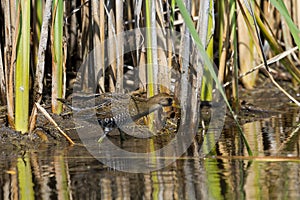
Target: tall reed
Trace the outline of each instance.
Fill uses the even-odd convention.
[[[232,63],[231,61],[232,69],[232,89],[233,105],[236,112],[238,112],[239,106],[239,99],[238,80],[238,51],[237,24],[237,16],[236,11],[237,7],[236,2],[235,0],[230,0],[229,4],[230,8],[229,19],[231,26],[231,31],[230,35],[232,43],[231,48],[233,56],[232,57]]]
[[[62,103],[58,101],[57,102],[57,98],[63,98],[65,89],[63,88],[65,87],[64,80],[64,74],[62,73],[65,73],[64,66],[63,42],[63,19],[64,13],[63,15],[64,7],[63,0],[54,0],[53,11],[53,16],[51,36],[52,51],[52,112],[58,114],[62,113]]]
[[[209,1],[209,11],[207,14],[208,16],[206,40],[207,46],[206,51],[212,62],[213,62],[214,46],[214,26],[215,22],[214,13],[214,5],[213,1]],[[213,99],[212,90],[213,92],[213,81],[212,77],[209,72],[206,65],[205,67],[204,65],[203,75],[203,79],[201,91],[201,101],[212,101]],[[199,26],[197,28],[199,33],[199,29],[203,29],[203,27]]]
[[[150,97],[154,96],[156,92],[155,79],[156,74],[154,72],[156,66],[154,64],[154,59],[153,50],[157,46],[153,46],[153,42],[155,35],[154,38],[152,32],[153,30],[152,23],[155,18],[152,14],[156,10],[152,8],[155,4],[155,2],[151,0],[147,0],[145,1],[146,19],[146,41],[147,49],[146,53],[147,59],[147,92],[148,97]],[[150,113],[148,123],[149,121],[149,126],[150,130],[153,130],[154,128],[153,124],[154,116],[155,115],[151,114]]]
[[[233,88],[227,96],[234,97],[236,106],[240,103],[238,98],[239,88],[238,73],[249,70],[243,65],[250,65],[249,69],[253,67],[254,63],[259,61],[255,54],[259,46],[251,19],[245,1],[240,0],[214,1],[199,0],[193,1],[186,0],[184,4],[181,0],[157,1],[124,1],[120,2],[108,1],[86,1],[81,4],[77,1],[71,1],[72,8],[64,9],[64,0],[55,0],[53,4],[51,30],[50,34],[51,42],[51,53],[44,48],[44,54],[52,59],[51,63],[45,64],[53,69],[48,71],[51,76],[52,86],[47,85],[43,72],[39,75],[33,66],[31,74],[37,74],[39,84],[35,81],[34,85],[43,85],[52,89],[52,111],[59,114],[62,110],[62,105],[55,99],[64,97],[65,89],[65,65],[69,66],[69,74],[73,73],[90,52],[100,42],[104,42],[107,37],[112,38],[128,29],[146,27],[146,38],[136,37],[135,45],[137,50],[127,57],[122,57],[124,48],[127,42],[125,38],[119,38],[108,48],[101,45],[100,56],[96,53],[94,64],[101,67],[95,71],[103,76],[96,80],[103,92],[109,91],[113,92],[118,91],[123,92],[123,85],[124,64],[139,68],[140,89],[144,87],[146,82],[150,83],[147,87],[148,95],[152,96],[161,89],[154,84],[162,83],[170,88],[172,75],[157,66],[166,65],[180,73],[182,86],[175,86],[175,90],[181,90],[180,98],[183,110],[183,120],[185,120],[185,106],[191,102],[194,112],[190,117],[195,120],[197,114],[200,94],[202,100],[211,100],[211,88],[213,84],[209,75],[204,75],[203,87],[201,86],[202,80],[201,69],[204,65],[219,89],[224,82],[233,77]],[[10,125],[23,133],[28,131],[29,93],[29,72],[30,58],[34,67],[36,61],[35,53],[30,56],[30,27],[34,31],[32,43],[37,44],[39,33],[39,27],[34,29],[41,19],[41,2],[37,2],[30,8],[31,1],[19,1],[18,5],[6,0],[1,2],[4,23],[1,27],[5,36],[0,45],[4,67],[0,67],[0,81],[1,93],[6,93],[6,98],[1,101],[7,103],[8,119]],[[255,3],[255,18],[261,33],[264,37],[264,42],[270,46],[271,51],[267,52],[270,56],[281,53],[288,48],[300,43],[298,26],[300,18],[295,10],[298,4],[295,0],[291,1],[291,6],[287,8],[282,0],[277,1],[272,0],[267,2],[259,1],[250,1]],[[166,45],[169,51],[167,54],[157,49],[160,41],[158,27],[164,30],[169,28],[192,36],[192,40],[181,41],[180,51],[188,58],[192,57],[189,53],[193,50],[192,41],[194,40],[202,57],[203,61],[194,72],[189,65],[190,60],[181,62],[179,58],[171,52],[174,48],[178,48],[178,44],[172,44],[172,33],[167,33],[167,37],[171,38]],[[294,84],[299,85],[300,80],[299,61],[294,54],[280,61],[293,78]],[[253,88],[257,75],[253,73],[253,79],[242,79],[243,85],[247,88]],[[241,47],[242,43],[248,43],[249,51],[253,52],[246,61],[243,59],[246,51]],[[83,77],[83,88],[89,89],[89,82],[87,74],[92,73],[91,69],[87,69],[86,73]],[[275,22],[282,25],[286,24],[288,28],[282,29],[284,34],[278,34],[280,30],[272,28]],[[217,77],[212,66],[211,60],[218,61],[219,73]],[[211,5],[208,15],[200,5],[207,2]],[[65,55],[64,51],[70,47],[77,53]],[[268,14],[267,10],[260,11],[266,5],[271,8],[273,12]],[[140,46],[144,41],[147,48],[145,52],[140,50]],[[111,63],[110,70],[105,71],[104,67],[106,63]],[[64,15],[71,20],[70,24],[64,22]],[[219,26],[215,29],[211,28],[214,20]],[[274,13],[281,16],[274,19],[269,18]],[[36,18],[31,17],[30,9],[34,10]],[[70,43],[64,43],[63,39],[64,35]],[[34,94],[41,93],[42,89],[36,92],[34,87]],[[196,23],[198,27],[196,32],[193,31]],[[192,82],[192,91],[187,87]],[[206,33],[205,37],[199,37],[201,33]],[[236,8],[240,17],[236,22],[237,17]],[[217,40],[219,46],[213,45]],[[64,63],[68,55],[68,63]],[[221,95],[226,96],[221,89]],[[241,24],[246,25],[242,30]],[[118,57],[113,61],[109,59]],[[233,68],[233,74],[229,73]],[[5,91],[3,82],[5,80]],[[208,16],[208,20],[203,18]],[[212,3],[216,2],[217,6]],[[188,18],[192,15],[192,19]],[[201,19],[204,23],[200,23]]]
[[[15,127],[17,131],[21,131],[23,133],[28,132],[29,105],[29,80],[30,58],[30,21],[30,17],[31,1],[27,0],[19,1],[21,14],[20,15],[19,34],[17,44],[17,51],[15,77]]]
[[[234,118],[238,127],[239,132],[246,146],[249,155],[252,155],[252,152],[246,138],[243,133],[241,126],[239,124],[238,120],[231,107],[228,101],[225,93],[221,85],[213,68],[213,66],[209,58],[206,53],[202,43],[196,31],[192,21],[187,10],[186,9],[182,1],[183,0],[177,0],[177,5],[178,5],[184,19],[194,40],[199,51],[205,64],[206,65],[207,65],[209,71],[216,84],[218,89],[224,100],[230,112]]]

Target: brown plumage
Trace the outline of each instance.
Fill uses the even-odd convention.
[[[113,128],[124,125],[128,124],[141,118],[142,117],[163,107],[172,105],[173,99],[171,95],[165,93],[161,93],[149,98],[145,98],[133,96],[133,95],[117,93],[105,93],[103,94],[96,94],[92,96],[88,97],[73,97],[73,102],[71,106],[66,100],[58,99],[58,100],[68,105],[73,111],[76,115],[82,118],[90,118],[96,115],[98,121],[102,127],[109,131]]]

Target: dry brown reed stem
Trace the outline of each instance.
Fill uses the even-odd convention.
[[[159,0],[157,4],[156,5],[157,24],[157,27],[159,27],[163,29],[165,28],[165,23],[163,18],[164,14],[163,15],[164,11],[163,13],[163,8],[161,0]]]
[[[143,35],[138,32],[136,35],[136,56],[137,62],[136,66],[139,66],[139,77],[138,75],[140,82],[139,86],[145,89],[146,92],[145,83],[146,85],[146,53],[143,49],[142,51],[140,50],[145,48],[145,39]],[[136,24],[136,29],[139,30],[142,25],[143,27],[143,21],[141,18],[143,14],[142,9],[142,1],[138,1],[135,8],[135,19],[136,21],[135,26]]]
[[[238,15],[237,16],[238,30],[237,28],[238,34],[238,35],[243,37],[238,37],[239,62],[240,70],[241,73],[244,73],[252,69],[253,65],[257,59],[259,55],[256,49],[260,49],[255,47],[256,42],[258,45],[257,37],[252,33],[254,29],[254,25],[251,21],[251,16],[244,11],[247,9],[244,4],[240,4],[240,0],[239,3],[238,9],[241,10],[242,14]],[[243,85],[248,89],[252,89],[255,85],[258,72],[259,71],[254,71],[254,72],[242,78]]]
[[[118,36],[117,39],[117,47],[116,51],[118,51],[117,54],[117,63],[116,70],[117,68],[116,79],[116,91],[122,93],[123,91],[123,78],[124,60],[124,56],[123,58],[124,50],[124,46],[123,48],[124,42],[124,38],[120,36]],[[124,24],[123,13],[123,1],[116,1],[116,34],[123,34],[121,33],[124,32],[123,22]]]
[[[35,128],[36,124],[37,114],[37,110],[36,106],[33,106],[33,108],[31,112],[31,115],[29,119],[29,134],[32,134]],[[40,103],[41,99],[41,95],[38,100],[37,98],[37,101],[35,102]]]
[[[0,99],[1,97],[0,102],[1,105],[1,101],[4,105],[6,101],[5,95],[6,91],[5,93],[5,83],[4,68],[2,56],[2,48],[0,43]]]
[[[247,11],[247,9],[239,0],[236,2],[238,2],[240,9],[242,15],[243,15],[244,22],[247,26],[248,28],[247,30],[243,30],[245,31],[243,32],[248,31],[248,36],[256,39],[252,39],[252,41],[251,41],[253,45],[251,46],[255,45],[256,48],[253,47],[252,51],[255,51],[260,48],[259,40],[258,40],[255,32],[255,28],[253,24],[253,20],[252,22],[249,22],[253,19],[249,18],[252,16],[251,15],[249,16],[246,11]],[[261,53],[257,55],[260,56],[262,60],[263,59],[263,55]],[[253,61],[252,63],[248,63],[251,65],[253,65]],[[239,34],[241,35],[244,33],[242,32]],[[241,64],[241,65],[245,63],[240,62]],[[243,72],[246,73],[246,71]],[[246,44],[248,44],[247,42]],[[240,57],[242,57],[241,55]]]
[[[38,96],[42,94],[43,88],[43,83],[45,67],[45,58],[48,40],[49,28],[49,23],[51,18],[52,4],[52,0],[47,0],[45,6],[44,12],[43,21],[41,29],[41,34],[39,43],[38,58],[34,83],[34,87],[33,94],[34,98],[38,98]]]
[[[191,92],[190,98],[191,98],[190,102],[192,106],[191,107],[191,111],[190,115],[191,120],[190,124],[195,133],[197,130],[197,125],[199,122],[199,115],[198,111],[200,107],[200,100],[202,84],[204,79],[203,78],[204,61],[202,57],[199,52],[200,51],[194,51],[195,55],[192,55],[193,59],[192,62],[195,68],[196,73],[194,74],[193,75],[192,86],[193,90]],[[198,13],[199,19],[197,23],[197,32],[201,41],[202,45],[206,48],[209,42],[207,38],[209,32],[213,31],[212,30],[208,30],[209,28],[210,3],[210,0],[204,0],[200,2]],[[196,45],[192,48],[196,49]],[[207,84],[209,84],[208,81]],[[207,12],[202,12],[205,11]]]
[[[93,0],[91,1],[92,19],[91,27],[92,29],[92,39],[91,37],[92,43],[92,48],[93,48],[90,54],[92,54],[92,58],[91,60],[93,64],[94,72],[92,73],[98,74],[101,70],[103,67],[103,65],[101,65],[101,59],[100,61],[101,53],[101,49],[99,48],[100,40],[100,27],[103,26],[104,26],[104,24],[100,24],[100,4],[102,4],[102,2],[100,2],[97,0]],[[101,90],[105,88],[101,86]]]
[[[99,8],[100,22],[99,20],[100,26],[100,44],[101,42],[100,49],[100,67],[99,65],[101,72],[102,76],[99,79],[99,87],[101,91],[101,88],[104,93],[105,85],[105,49],[104,45],[105,35],[105,14],[104,5],[104,1],[100,1]]]
[[[17,40],[19,29],[20,10],[21,5],[19,2],[18,6],[17,17],[14,25],[15,29],[14,34],[12,40],[12,45],[11,58],[9,62],[5,64],[7,64],[6,72],[6,79],[7,105],[7,114],[8,122],[13,129],[15,127],[14,118],[14,103],[13,99],[14,95],[14,89],[13,91],[14,85],[14,73],[16,57],[17,45]],[[10,13],[9,17],[11,15]]]
[[[82,34],[81,41],[82,46],[81,53],[81,58],[85,59],[87,56],[89,52],[91,47],[90,44],[90,40],[92,31],[90,31],[90,23],[91,21],[89,12],[90,2],[89,0],[88,3],[84,3],[80,9],[81,9],[81,21],[82,19],[81,28],[82,29],[81,36]],[[89,69],[87,66],[84,70],[83,68],[82,75],[80,85],[81,86],[83,91],[87,91],[88,89],[88,77]],[[90,64],[89,62],[88,65]]]
[[[276,82],[271,73],[266,70],[267,73],[270,79],[275,86],[281,91],[292,101],[299,107],[300,107],[300,102],[299,102],[294,98],[286,91]]]
[[[66,16],[64,19],[64,23],[65,27],[64,31],[65,37],[68,42],[68,48],[67,57],[70,59],[73,55],[74,57],[78,55],[80,51],[78,51],[77,46],[78,42],[77,40],[78,36],[77,25],[78,23],[76,15],[74,14],[72,14],[76,12],[76,1],[69,1],[65,3],[65,10]]]
[[[137,32],[135,43],[136,55],[135,53],[136,61],[136,66],[138,66],[138,70],[139,86],[140,88],[144,88],[146,92],[145,84],[146,82],[146,54],[144,50],[145,39],[142,33]],[[142,14],[143,16],[142,9],[143,1],[137,1],[133,10],[134,10],[135,28],[139,31],[141,26],[143,25],[143,21],[141,18]]]
[[[132,13],[133,13],[132,10],[132,3],[133,2],[129,1],[127,3],[127,18],[129,22],[131,22],[133,20]],[[129,30],[132,30],[133,28],[133,24],[132,23],[129,23],[128,26],[129,26]]]
[[[116,34],[115,25],[115,13],[113,9],[113,5],[109,4],[110,7],[104,6],[107,17],[108,34],[108,38],[110,38],[113,40],[110,41],[113,41],[109,44],[109,48],[107,48],[108,58],[108,63],[110,64],[110,68],[108,76],[109,78],[109,92],[115,92],[116,88],[115,87],[115,81],[117,78],[117,59],[115,59],[117,56],[118,51],[116,45],[117,45],[117,41],[113,39],[112,38],[115,38]]]
[[[218,78],[221,83],[223,83],[226,76],[226,60],[227,58],[230,41],[229,30],[229,12],[227,4],[225,6],[225,1],[218,1],[220,11],[221,10],[223,11],[218,13],[220,13],[219,28],[220,35],[219,42],[219,63]]]
[[[174,52],[173,47],[174,49],[174,44],[172,40],[171,41],[172,36],[173,36],[171,31],[173,31],[173,19],[173,10],[172,5],[169,4],[167,0],[167,6],[169,9],[168,13],[167,11],[168,24],[169,30],[167,32],[167,52],[168,50],[166,57],[167,55],[167,63],[168,69],[170,69],[171,70],[173,66],[172,57]],[[168,83],[169,81],[171,85],[171,74],[168,75],[169,78]],[[167,92],[166,90],[165,92]]]
[[[275,54],[278,54],[284,51],[283,50],[282,46],[279,43],[275,36],[274,32],[272,32],[271,27],[270,29],[269,23],[266,19],[264,15],[266,13],[261,13],[261,15],[258,15],[258,13],[254,13],[256,21],[258,26],[262,31],[272,50]],[[281,60],[281,62],[293,77],[292,81],[295,83],[300,81],[300,71],[296,66],[296,64],[287,58],[285,58]]]
[[[160,92],[164,92],[168,93],[169,92],[167,88],[171,88],[171,73],[169,73],[171,69],[171,63],[168,63],[168,53],[166,49],[167,45],[171,45],[169,40],[170,36],[170,30],[166,30],[165,27],[166,26],[163,17],[163,4],[161,0],[159,0],[157,4],[156,5],[156,10],[157,20],[156,24],[157,28],[157,44],[158,48],[157,51],[158,71],[158,75],[157,79],[159,88],[158,88]],[[167,50],[171,53],[172,53],[171,49]],[[172,59],[172,54],[170,54],[170,55]],[[171,46],[168,47],[171,48]]]
[[[11,57],[12,37],[12,30],[14,26],[13,27],[11,23],[10,10],[10,2],[9,0],[5,0],[1,2],[2,8],[2,9],[4,12],[4,34],[5,38],[4,51],[3,53],[4,57],[4,64],[3,69],[4,75],[3,73],[3,78],[5,82],[3,82],[5,89],[2,91],[6,93],[2,93],[4,99],[5,99],[3,103],[9,104],[8,99],[8,95],[9,93],[8,88],[9,90],[8,81],[8,74],[9,68],[6,66],[10,66],[11,61]],[[12,108],[8,108],[8,110],[12,110]],[[8,116],[10,118],[11,116],[12,115]],[[1,45],[0,48],[2,48]],[[7,106],[10,107],[10,106],[11,105]]]
[[[6,102],[6,88],[5,79],[6,81],[5,75],[5,71],[4,69],[6,65],[5,64],[6,63],[9,56],[5,56],[4,58],[5,58],[3,61],[2,54],[2,46],[0,43],[0,94],[1,98],[0,100],[5,106]],[[11,42],[11,31],[10,18],[8,14],[10,9],[9,8],[8,9],[6,4],[10,2],[8,1],[3,1],[2,5],[2,9],[4,12],[5,31],[6,43],[4,46],[4,55],[8,55],[6,53],[7,47],[9,47]],[[4,60],[4,63],[3,62]]]
[[[151,15],[150,21],[151,35],[151,48],[150,50],[148,45],[147,48],[147,52],[148,50],[152,52],[152,58],[151,65],[149,66],[150,65],[146,66],[152,68],[152,78],[150,79],[149,74],[148,75],[149,80],[150,80],[153,79],[152,80],[154,84],[150,83],[149,86],[149,87],[153,87],[153,95],[156,94],[157,94],[158,90],[157,83],[158,85],[158,75],[159,77],[158,68],[158,45],[157,38],[158,34],[157,23],[157,16],[156,3],[155,1],[151,3],[151,9],[150,7]],[[150,115],[154,116],[156,115],[155,113]],[[148,72],[149,73],[149,69]]]
[[[180,105],[182,109],[181,114],[180,127],[183,127],[188,122],[188,118],[189,114],[187,113],[191,110],[188,110],[188,105],[190,105],[190,101],[189,103],[190,97],[189,92],[191,92],[188,87],[189,83],[189,73],[188,75],[189,69],[189,65],[190,59],[189,61],[190,55],[190,41],[189,37],[184,37],[184,35],[190,35],[190,33],[186,24],[183,24],[182,29],[181,35],[183,35],[183,37],[181,37],[180,46],[182,47],[179,54],[183,56],[182,57],[180,61],[181,70],[182,74],[181,73],[180,88],[180,95],[179,93],[180,99]],[[185,1],[186,5],[185,5],[188,12],[190,12],[190,1],[189,0]]]
[[[281,91],[292,101],[298,106],[300,107],[300,103],[294,98],[278,84],[273,77],[271,73],[266,70],[265,70],[273,84]],[[290,54],[294,51],[298,49],[298,47],[294,47],[294,48],[287,51],[278,55],[271,59],[267,61],[268,65],[272,64],[272,63],[276,62]],[[254,68],[249,72],[246,73],[239,76],[239,78],[241,78],[246,75],[262,67],[264,67],[264,63],[263,63],[258,66]],[[231,82],[227,82],[227,83],[223,85],[225,87],[232,83]]]
[[[295,24],[299,27],[300,27],[300,1],[298,0],[292,0],[292,6],[293,4],[291,12],[293,14],[292,18],[293,18]],[[298,63],[299,61],[300,53],[299,51],[297,55],[294,55],[294,59],[297,58]]]
[[[62,135],[63,136],[68,140],[71,145],[74,145],[75,143],[58,125],[49,114],[39,103],[35,103],[35,105],[38,109],[55,127]]]
[[[45,67],[45,58],[48,40],[49,28],[49,23],[51,19],[52,4],[53,0],[47,0],[45,5],[44,12],[43,20],[41,28],[40,43],[39,41],[38,57],[35,76],[33,94],[34,100],[36,103],[40,103],[42,98],[43,84],[44,75]],[[35,127],[37,115],[37,110],[35,106],[34,106],[31,113],[29,127],[29,133],[32,133]]]

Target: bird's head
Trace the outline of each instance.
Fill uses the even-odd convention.
[[[149,99],[147,103],[151,104],[149,105],[153,105],[157,104],[163,106],[163,107],[167,106],[171,106],[173,103],[173,96],[170,95],[166,93],[161,93],[159,94],[158,94],[150,98]]]

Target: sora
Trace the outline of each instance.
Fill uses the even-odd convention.
[[[163,107],[171,106],[173,102],[173,98],[169,94],[161,93],[149,98],[145,98],[139,97],[133,95],[117,93],[106,93],[102,94],[97,94],[87,97],[73,97],[73,103],[71,106],[66,100],[62,99],[57,99],[64,103],[73,110],[74,114],[75,114],[81,118],[85,118],[86,119],[96,115],[97,119],[99,123],[103,128],[106,134],[113,129],[124,125],[129,124]]]

